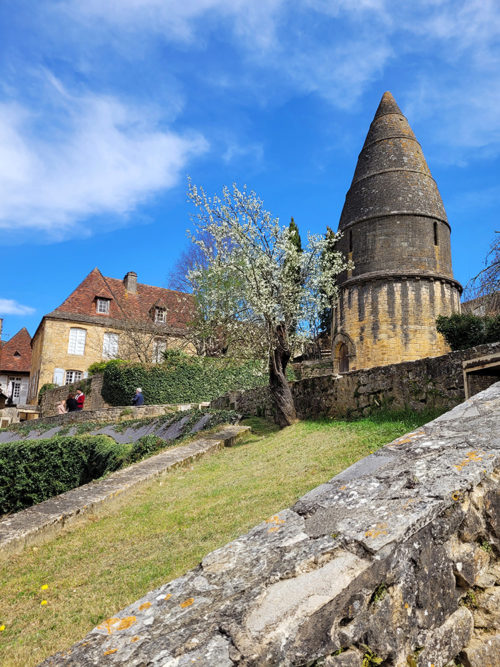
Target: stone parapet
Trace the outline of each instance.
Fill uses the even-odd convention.
[[[454,659],[475,666],[498,665],[500,577],[500,382],[425,426],[398,439],[306,494],[292,508],[280,511],[229,544],[205,556],[197,568],[151,592],[99,625],[69,650],[49,658],[43,665],[166,665],[177,667],[192,665],[234,666],[327,664],[332,667],[380,664],[442,667]]]

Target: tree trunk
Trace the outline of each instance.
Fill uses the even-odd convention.
[[[286,367],[290,358],[290,352],[286,343],[286,339],[285,332],[283,327],[278,327],[276,339],[277,343],[274,349],[270,351],[269,364],[269,385],[272,398],[276,411],[276,421],[282,427],[288,426],[297,421],[297,418],[292,395],[291,390],[286,377]]]

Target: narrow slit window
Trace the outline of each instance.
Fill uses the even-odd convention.
[[[437,246],[439,245],[438,240],[438,235],[437,222],[434,222],[433,224],[434,238],[434,245]]]
[[[352,230],[353,229],[349,230],[349,252],[352,253],[353,249],[353,241],[352,234]]]

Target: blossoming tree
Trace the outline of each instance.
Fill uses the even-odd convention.
[[[263,203],[253,191],[241,190],[234,184],[231,189],[224,187],[221,196],[208,196],[203,189],[190,183],[188,196],[197,209],[193,219],[195,228],[189,232],[190,238],[201,250],[203,259],[189,271],[188,277],[197,300],[206,317],[213,320],[219,318],[228,326],[240,332],[245,326],[251,332],[260,331],[269,362],[269,383],[278,423],[283,426],[293,423],[297,419],[291,391],[286,376],[287,365],[297,347],[310,334],[311,326],[337,295],[336,276],[347,266],[340,252],[332,250],[331,239],[309,234],[307,246],[300,249],[294,228],[283,226],[263,207]]]

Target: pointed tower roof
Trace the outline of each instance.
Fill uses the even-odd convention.
[[[375,119],[382,115],[394,113],[399,115],[403,115],[402,114],[391,92],[386,90],[382,97],[374,118]]]
[[[347,194],[338,229],[344,229],[360,221],[395,215],[406,215],[430,217],[448,224],[443,204],[437,187],[428,167],[421,148],[407,120],[400,110],[391,92],[385,92],[377,109],[358,160],[351,186]]]

